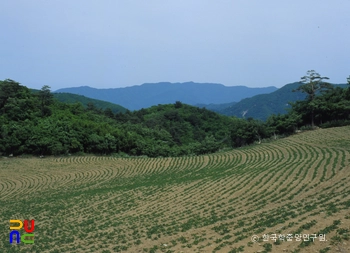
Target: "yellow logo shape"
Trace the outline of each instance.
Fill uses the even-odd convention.
[[[20,230],[23,226],[23,224],[21,220],[10,220],[10,223],[19,223],[19,226],[11,226],[10,224],[10,230]]]

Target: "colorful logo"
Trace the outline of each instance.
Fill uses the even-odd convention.
[[[11,245],[16,234],[16,241],[18,245],[20,242],[21,241],[26,244],[34,244],[34,233],[32,233],[34,230],[34,220],[32,220],[30,221],[31,225],[29,229],[28,224],[28,220],[24,220],[24,230],[28,233],[22,234],[22,236],[21,237],[19,231],[23,226],[23,222],[20,220],[10,220],[10,229],[11,231],[9,237],[9,238],[10,243]],[[11,226],[11,223],[18,223],[18,226]],[[31,239],[26,239],[29,237],[31,237]]]

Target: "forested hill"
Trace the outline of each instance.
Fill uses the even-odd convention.
[[[219,113],[223,115],[231,116],[235,116],[241,118],[247,118],[251,117],[255,119],[264,120],[268,119],[272,115],[283,114],[287,114],[287,110],[291,108],[289,102],[292,102],[304,100],[306,97],[306,93],[296,92],[292,91],[296,89],[302,84],[299,82],[295,82],[286,85],[275,91],[268,94],[262,94],[258,95],[248,98],[242,100],[237,103],[235,102],[227,104],[207,105],[201,105],[208,109]],[[334,84],[335,87],[340,87],[345,88],[347,84]]]
[[[138,111],[114,114],[110,109],[103,110],[91,107],[85,108],[79,103],[71,104],[63,103],[54,99],[48,88],[44,86],[36,95],[27,88],[12,80],[0,81],[0,154],[5,155],[35,154],[40,155],[56,155],[72,153],[94,153],[98,154],[125,153],[131,155],[164,156],[174,156],[215,152],[220,148],[230,146],[230,128],[232,119],[207,110],[180,103],[156,106]]]
[[[300,82],[296,82],[288,84],[273,92],[268,94],[261,94],[248,98],[246,98],[225,108],[221,108],[218,110],[213,110],[223,115],[249,118],[250,117],[262,120],[266,120],[270,116],[274,114],[286,114],[288,108],[291,108],[288,102],[294,102],[300,100],[304,100],[306,97],[305,93],[295,92],[292,91],[296,89],[302,84]]]
[[[154,105],[174,103],[177,101],[192,105],[200,104],[221,103],[227,103],[236,101],[259,94],[266,94],[274,91],[278,88],[272,86],[264,88],[250,88],[243,86],[233,86],[231,87],[220,84],[187,82],[185,83],[172,83],[165,82],[161,83],[149,83],[131,87],[108,89],[98,89],[85,86],[81,87],[60,89],[55,92],[65,92],[82,95],[92,98],[103,100],[117,104],[118,104],[130,110],[137,110],[143,108],[147,108]]]
[[[212,111],[217,112],[224,115],[221,111],[229,107],[231,107],[238,102],[230,102],[232,103],[216,104],[200,104],[194,105],[201,108],[205,107],[203,108],[205,108]]]
[[[80,95],[68,93],[53,93],[53,97],[60,101],[61,102],[71,104],[78,102],[82,104],[85,108],[91,107],[97,107],[95,108],[104,110],[108,108],[112,110],[113,113],[117,113],[122,112],[122,113],[126,112],[127,109],[117,104],[111,103],[106,101],[95,99],[90,98]]]
[[[73,94],[69,93],[53,93],[53,97],[59,101],[65,103],[71,104],[78,103],[76,102],[81,103],[84,107],[85,108],[89,108],[87,107],[94,108],[104,110],[108,108],[112,110],[113,113],[126,112],[127,109],[117,104],[115,104],[105,101],[86,97],[82,95]],[[29,90],[35,94],[36,94],[40,92],[40,90],[35,89],[31,89]]]

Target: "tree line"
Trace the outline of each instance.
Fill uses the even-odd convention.
[[[45,86],[38,92],[34,93],[17,82],[9,79],[0,82],[0,154],[5,155],[19,155],[23,154],[48,155],[81,154],[85,153],[131,155],[139,156],[144,155],[151,157],[169,156],[197,155],[215,152],[223,148],[244,146],[280,135],[289,135],[301,128],[312,128],[316,126],[327,127],[349,124],[350,106],[350,88],[336,88],[325,82],[326,77],[322,77],[314,71],[309,71],[306,76],[301,79],[301,85],[296,91],[304,92],[308,97],[304,100],[293,103],[287,115],[273,115],[264,122],[252,118],[244,119],[220,115],[206,109],[187,105],[178,101],[174,104],[160,105],[132,112],[128,110],[124,113],[115,113],[109,108],[102,110],[90,103],[85,109],[81,103],[69,104],[60,102],[52,96],[49,86]],[[350,76],[347,80],[350,85]]]

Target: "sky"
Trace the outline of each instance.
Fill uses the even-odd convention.
[[[244,85],[250,87],[282,86],[299,80],[309,70],[314,70],[324,76],[329,77],[331,83],[346,83],[346,79],[350,74],[350,0],[295,0],[291,1],[271,0],[260,1],[256,0],[141,0],[0,0],[0,81],[9,78],[31,88],[39,89],[45,85],[49,85],[53,91],[65,87],[91,86],[97,88],[116,88],[158,82],[182,82],[219,83],[229,86]]]

